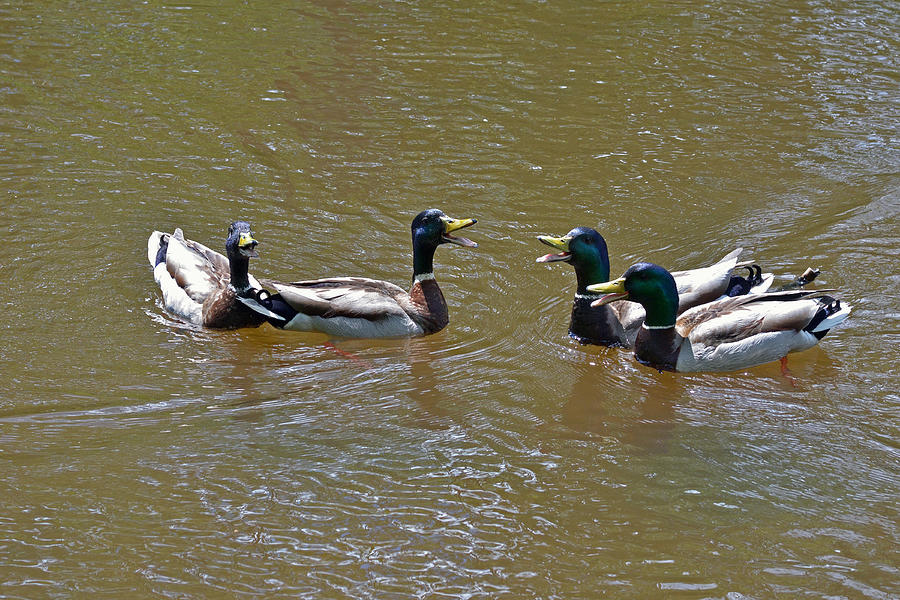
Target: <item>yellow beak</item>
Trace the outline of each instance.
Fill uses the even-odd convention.
[[[604,294],[603,297],[591,303],[592,307],[601,306],[617,300],[627,299],[628,293],[625,288],[625,278],[623,277],[609,282],[594,284],[587,286],[586,290],[592,293],[597,293]]]
[[[536,238],[541,242],[547,245],[563,252],[569,252],[569,245],[571,238],[567,236],[561,237],[557,237],[541,235]]]
[[[626,293],[624,285],[625,283],[625,278],[619,278],[612,281],[590,285],[585,289],[593,293],[615,293],[617,294]]]
[[[441,220],[444,224],[444,232],[449,233],[475,224],[477,220],[473,218],[467,219],[455,219],[442,215]]]
[[[238,246],[243,248],[249,246],[259,244],[249,233],[243,232],[239,236]]]
[[[473,225],[478,221],[474,218],[464,219],[453,219],[445,215],[440,217],[444,227],[444,231],[441,237],[443,241],[467,247],[477,247],[476,243],[463,237],[450,235],[451,232]]]

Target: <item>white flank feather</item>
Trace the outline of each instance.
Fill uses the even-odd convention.
[[[821,308],[818,300],[804,299],[794,301],[753,303],[747,304],[698,324],[690,330],[679,355],[676,368],[680,371],[725,371],[736,370],[778,360],[790,353],[806,350],[816,345],[819,340],[815,335],[802,329],[803,323],[808,323]],[[813,331],[825,331],[846,319],[852,308],[848,305],[843,304],[841,309],[821,322]],[[757,323],[762,332],[731,342],[718,342],[730,331],[740,331],[746,328],[752,328]],[[679,317],[678,328],[695,314],[714,308],[715,302],[688,310]],[[784,326],[789,323],[795,323],[794,328]],[[708,346],[703,340],[713,340]]]
[[[202,324],[202,304],[197,302],[190,298],[169,273],[165,263],[161,263],[154,268],[154,277],[162,292],[164,305],[167,310],[194,324]]]
[[[818,341],[816,337],[807,331],[786,331],[764,332],[735,342],[718,344],[709,346],[687,340],[678,357],[677,370],[682,372],[699,371],[732,371],[759,365],[778,360],[785,356],[790,352],[801,351],[815,346]]]
[[[406,315],[392,315],[383,319],[373,320],[362,318],[340,317],[332,317],[326,318],[298,313],[291,321],[284,325],[283,329],[298,331],[316,331],[335,336],[369,338],[403,337],[424,335],[424,330]]]

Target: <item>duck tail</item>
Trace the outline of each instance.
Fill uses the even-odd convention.
[[[238,295],[238,300],[242,303],[256,312],[266,317],[267,321],[275,327],[281,328],[294,317],[297,313],[293,308],[281,299],[280,295],[272,295],[266,290],[260,289],[258,290],[251,290],[250,294],[244,295]]]
[[[747,276],[733,275],[730,279],[726,293],[730,297],[745,295],[751,293],[763,293],[771,284],[772,274],[763,274],[761,267],[757,264],[739,264],[738,266],[748,270]]]
[[[820,307],[813,318],[804,330],[815,335],[819,340],[833,327],[845,320],[849,316],[852,307],[838,299],[826,295],[818,298]]]
[[[168,247],[169,235],[155,230],[150,236],[148,240],[148,259],[152,267],[156,267],[159,264],[165,262]]]
[[[738,247],[715,263],[715,265],[721,265],[725,263],[729,262],[733,263],[733,267],[739,266],[743,266],[750,263],[738,263],[737,259],[743,251],[743,247]]]
[[[154,266],[165,262],[168,248],[168,237],[161,235],[159,248],[156,255],[156,261]]]

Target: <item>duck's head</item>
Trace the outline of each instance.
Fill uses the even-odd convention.
[[[440,209],[429,209],[417,214],[412,223],[411,228],[414,245],[429,246],[435,247],[444,243],[451,243],[467,247],[477,247],[476,243],[464,237],[451,235],[450,233],[477,223],[476,219],[454,219],[447,216]]]
[[[258,243],[252,236],[250,223],[242,221],[235,221],[229,226],[228,235],[226,242],[226,246],[229,256],[242,256],[248,258],[255,258],[259,256],[256,250]]]
[[[603,237],[595,229],[587,227],[576,227],[562,237],[556,237],[544,235],[538,236],[539,241],[562,252],[547,254],[538,258],[536,262],[544,263],[555,262],[568,262],[574,267],[578,276],[580,288],[595,283],[606,282],[609,278],[609,260],[607,246]]]
[[[424,275],[433,271],[433,255],[438,246],[445,243],[450,243],[468,247],[477,247],[476,243],[463,237],[451,235],[456,231],[476,223],[476,219],[452,219],[437,209],[429,209],[420,213],[413,219],[411,227],[413,248],[414,276]]]
[[[588,292],[604,294],[601,298],[593,302],[590,306],[599,306],[620,300],[630,300],[641,304],[647,312],[646,324],[650,326],[670,326],[674,321],[679,302],[676,284],[671,274],[664,268],[651,263],[637,263],[629,268],[623,276],[613,281],[591,285],[587,287]]]

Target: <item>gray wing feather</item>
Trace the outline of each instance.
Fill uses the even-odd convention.
[[[676,321],[676,329],[680,335],[709,345],[740,340],[762,332],[775,331],[800,330],[806,326],[817,312],[818,303],[802,301],[823,295],[830,290],[806,291],[774,292],[728,298],[695,307],[681,314]]]
[[[185,239],[180,229],[176,229],[174,233],[169,237],[166,255],[166,268],[173,279],[194,301],[202,303],[212,294],[223,287],[227,282],[230,276],[227,258],[219,255],[222,260],[216,257],[216,253],[201,244]]]
[[[397,315],[407,315],[399,302],[406,294],[405,290],[391,283],[372,279],[347,277],[311,280],[288,283],[266,280],[262,281],[263,286],[277,291],[287,303],[296,310],[305,314],[327,318],[340,316],[373,320],[378,320]]]

